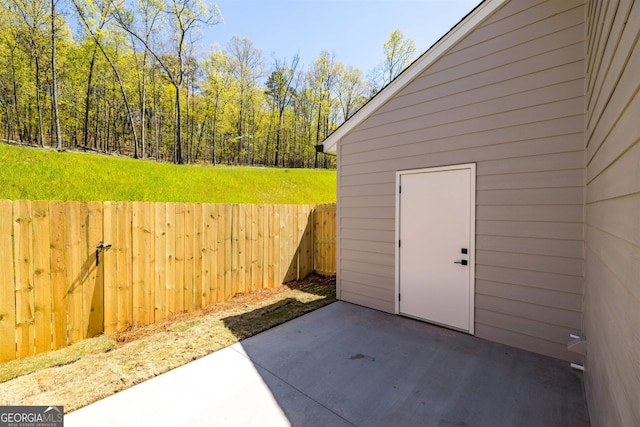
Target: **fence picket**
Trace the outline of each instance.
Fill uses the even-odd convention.
[[[155,204],[151,202],[144,202],[143,207],[144,252],[143,255],[143,263],[145,264],[144,279],[144,317],[141,319],[143,323],[150,324],[154,322],[155,284],[155,242],[154,244],[155,231],[154,227],[155,223],[155,213],[154,208]]]
[[[162,203],[155,203],[155,216],[154,220],[155,232],[155,242],[154,246],[155,262],[154,275],[155,281],[154,286],[155,290],[154,297],[154,321],[157,322],[164,319],[166,316],[166,236],[166,204]]]
[[[194,252],[194,275],[193,298],[194,303],[193,308],[195,310],[202,308],[203,272],[204,238],[203,221],[203,204],[195,204],[194,209],[194,227],[195,231],[193,248]]]
[[[215,302],[224,301],[236,294],[277,286],[286,281],[303,277],[314,269],[322,273],[331,273],[335,255],[335,206],[277,205],[238,205],[131,202],[56,202],[0,200],[0,269],[8,274],[0,275],[0,362],[60,348],[103,332],[114,333],[131,325],[157,322],[174,313],[194,310]],[[95,251],[101,242],[110,247]]]
[[[217,225],[214,220],[215,216],[215,207],[211,204],[203,204],[202,226],[203,232],[203,241],[202,278],[203,282],[201,294],[202,294],[202,305],[205,306],[212,303],[211,286],[215,276],[215,271],[212,269],[215,261],[215,233]]]
[[[149,266],[144,263],[145,250],[144,241],[144,214],[142,202],[132,202],[132,235],[131,239],[132,267],[132,320],[134,324],[143,324],[146,316],[145,310],[146,308],[145,300],[146,296],[145,287],[145,269]]]
[[[113,202],[105,202],[103,206],[103,242],[108,245],[113,245],[108,249],[103,250],[100,256],[100,261],[104,274],[103,288],[104,296],[104,302],[103,306],[104,312],[104,331],[108,334],[118,331],[118,288],[117,263],[117,255],[118,251],[117,242],[117,205]]]
[[[81,224],[81,204],[77,202],[65,202],[65,232],[66,242],[65,246],[66,252],[67,289],[66,291],[68,324],[67,325],[67,345],[80,341],[83,337],[82,328],[82,282],[81,278],[82,270],[81,240],[80,242],[81,230],[81,226],[84,230],[84,224]]]
[[[96,253],[97,246],[104,241],[103,234],[103,211],[102,203],[98,202],[91,202],[86,204],[88,209],[87,215],[86,252],[85,258],[86,258],[87,271],[86,280],[83,287],[84,296],[83,305],[83,312],[88,323],[84,329],[88,337],[96,336],[104,331],[103,324],[104,300],[103,302],[104,286],[103,282],[104,278],[103,263],[98,263],[99,259]]]
[[[7,200],[0,200],[0,270],[4,273],[0,275],[0,363],[11,360],[16,359],[16,317],[15,290],[13,256],[13,250],[12,246],[13,236],[13,205],[11,201]]]
[[[49,202],[45,201],[33,201],[32,206],[33,230],[33,258],[34,274],[33,278],[34,296],[35,345],[35,354],[50,351],[52,346],[52,324],[51,319],[52,295],[50,271],[50,254],[51,248],[50,237]]]
[[[175,277],[176,235],[176,208],[175,203],[168,203],[166,207],[166,263],[165,267],[166,271],[166,287],[165,314],[169,316],[175,313],[176,302]]]
[[[231,222],[226,220],[226,215],[231,213],[230,206],[216,204],[215,207],[215,247],[215,275],[212,275],[212,280],[210,284],[211,290],[211,302],[225,301],[225,283],[227,276],[227,271],[230,277],[230,257],[226,250],[227,222],[230,226]],[[230,237],[230,232],[228,236]]]
[[[234,252],[238,251],[232,251],[234,209],[232,205],[226,205],[221,207],[224,209],[224,215],[218,218],[219,221],[224,224],[224,234],[223,234],[224,250],[223,254],[224,260],[224,285],[222,293],[219,297],[218,301],[224,301],[232,296],[232,285]]]
[[[176,244],[175,249],[175,260],[174,305],[174,313],[179,313],[184,311],[184,291],[185,269],[185,249],[186,244],[185,227],[185,218],[186,212],[185,205],[180,203],[175,203],[175,209],[176,213],[175,220],[175,240]]]
[[[278,231],[279,218],[276,218],[275,206],[270,205],[267,206],[269,227],[268,228],[268,267],[267,265],[268,273],[268,278],[267,287],[270,288],[274,287],[277,275],[276,266],[276,248],[280,238],[276,239]]]
[[[184,270],[183,291],[183,310],[192,311],[194,307],[194,261],[194,245],[196,238],[196,234],[194,212],[194,204],[190,203],[185,205],[185,224],[184,228],[185,238]]]
[[[116,251],[117,273],[117,329],[121,330],[125,329],[131,325],[133,319],[132,298],[131,294],[132,288],[131,284],[132,278],[132,256],[131,252],[132,230],[132,210],[131,203],[123,202],[118,202],[116,206],[117,218],[117,238],[115,247]]]
[[[18,357],[23,357],[33,355],[35,350],[34,343],[35,336],[34,315],[33,274],[32,243],[32,231],[31,202],[22,200],[14,202],[14,241],[15,267],[14,271],[15,279],[16,323],[17,349]]]

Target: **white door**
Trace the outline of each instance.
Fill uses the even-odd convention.
[[[475,214],[475,165],[463,165],[450,167],[398,172],[398,233],[399,237],[397,258],[398,262],[398,312],[402,314],[468,332],[473,334],[473,294]]]

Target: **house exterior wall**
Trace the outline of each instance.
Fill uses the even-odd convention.
[[[389,312],[394,312],[395,200],[395,171],[465,163],[477,163],[476,223],[475,334],[480,337],[575,362],[579,356],[566,350],[568,334],[582,332],[584,133],[585,8],[583,0],[521,0],[508,2],[421,74],[339,141],[338,224],[338,298]]]
[[[640,2],[629,0],[589,0],[587,7],[587,20],[588,24],[586,65],[587,77],[585,156],[586,166],[585,237],[585,278],[584,325],[587,342],[586,372],[585,383],[592,425],[640,426],[640,93]]]

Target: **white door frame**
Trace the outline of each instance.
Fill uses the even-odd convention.
[[[464,169],[469,169],[471,173],[470,192],[471,197],[470,204],[470,225],[469,271],[470,275],[469,292],[469,324],[468,333],[474,335],[475,319],[474,313],[475,307],[475,226],[476,202],[476,163],[463,164],[407,170],[396,171],[395,210],[395,298],[395,314],[399,314],[400,260],[400,252],[398,243],[400,238],[400,179],[402,175],[417,174],[431,172],[459,170]]]

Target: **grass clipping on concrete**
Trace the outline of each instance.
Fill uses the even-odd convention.
[[[0,405],[63,405],[67,413],[82,407],[235,343],[246,338],[335,301],[335,283],[332,279],[313,276],[305,281],[234,297],[231,301],[212,305],[194,313],[183,313],[153,325],[132,327],[112,336],[101,336],[84,341],[68,348],[0,365]]]

